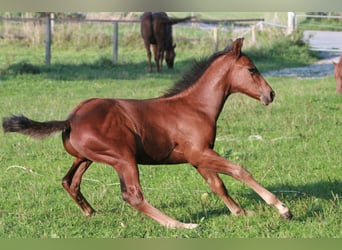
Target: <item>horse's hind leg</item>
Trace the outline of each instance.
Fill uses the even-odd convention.
[[[220,196],[220,197],[231,212],[235,215],[248,214],[253,212],[250,211],[246,211],[240,207],[240,205],[235,202],[229,195],[227,190],[223,182],[216,172],[205,169],[200,169],[196,168],[201,175],[207,182],[211,188],[213,192]]]
[[[171,228],[189,228],[187,229],[195,228],[198,224],[190,224],[180,222],[166,215],[157,209],[147,202],[143,195],[140,184],[139,179],[139,175],[137,167],[135,164],[127,165],[120,166],[116,164],[115,167],[119,176],[120,180],[122,196],[125,201],[134,208],[155,220],[162,225]]]
[[[150,43],[144,40],[146,50],[148,61],[148,72],[151,73],[152,71],[152,66],[151,59],[152,55],[150,47]]]
[[[152,46],[154,57],[155,64],[156,66],[157,72],[160,72],[160,61],[159,56],[160,58],[159,53],[159,45],[157,44],[153,44]]]
[[[69,194],[80,208],[82,211],[84,215],[88,216],[95,212],[95,211],[90,205],[84,197],[81,192],[81,188],[80,188],[82,176],[88,168],[92,162],[92,161],[86,159],[76,158],[72,166],[68,172],[65,176],[62,181],[62,184],[64,188]]]

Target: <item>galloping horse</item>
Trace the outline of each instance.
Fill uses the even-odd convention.
[[[152,44],[156,66],[158,72],[162,72],[162,65],[164,57],[164,53],[166,50],[165,58],[168,68],[173,68],[174,60],[176,55],[174,50],[177,44],[173,44],[172,31],[172,25],[189,20],[192,17],[178,18],[169,18],[165,12],[144,12],[141,18],[141,33],[147,53],[148,59],[148,71],[152,73],[151,56],[152,56],[150,48],[151,44]]]
[[[341,56],[338,63],[334,62],[333,61],[334,69],[334,75],[336,82],[336,93],[342,93],[342,54]]]
[[[264,105],[270,104],[275,97],[275,93],[262,76],[248,56],[241,52],[244,38],[239,38],[230,46],[206,59],[198,62],[165,94],[157,98],[140,100],[132,99],[102,99],[96,98],[83,101],[74,109],[66,120],[58,121],[37,122],[22,116],[12,116],[3,119],[3,127],[5,132],[16,132],[39,138],[61,131],[64,149],[75,158],[71,168],[62,180],[62,185],[81,209],[84,214],[88,216],[95,212],[82,194],[80,188],[82,176],[88,168],[92,162],[106,163],[113,167],[119,176],[123,200],[136,209],[165,226],[172,228],[195,228],[197,224],[183,223],[166,215],[148,203],[143,194],[139,179],[138,164],[170,164],[189,163],[193,165],[210,186],[213,192],[220,196],[233,215],[243,215],[249,213],[232,199],[218,174],[226,174],[246,184],[256,192],[266,203],[275,207],[283,218],[288,219],[292,217],[289,208],[274,195],[258,183],[246,169],[220,156],[213,150],[216,133],[216,123],[225,102],[229,95],[236,93],[242,93],[260,101]]]

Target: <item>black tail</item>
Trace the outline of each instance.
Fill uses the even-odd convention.
[[[18,116],[12,116],[3,118],[3,122],[2,124],[4,132],[15,132],[27,135],[38,139],[46,137],[51,135],[54,133],[64,130],[68,128],[69,124],[68,120],[62,121],[57,121],[39,122],[31,120],[26,117],[22,115]]]
[[[167,22],[168,24],[173,25],[178,23],[187,21],[192,19],[195,17],[187,16],[189,17],[181,18],[170,18]]]

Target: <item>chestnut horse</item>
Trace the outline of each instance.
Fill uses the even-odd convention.
[[[336,82],[336,93],[342,93],[342,54],[338,63],[334,62],[333,61],[334,67],[334,75]]]
[[[3,127],[5,132],[16,132],[39,138],[61,131],[65,150],[75,158],[71,168],[62,180],[62,185],[81,209],[84,214],[88,216],[95,212],[82,194],[80,187],[82,176],[93,161],[108,164],[116,170],[120,181],[122,197],[129,205],[165,226],[172,228],[195,228],[197,224],[183,223],[166,215],[148,203],[143,194],[139,179],[138,164],[169,164],[190,163],[209,184],[213,192],[220,196],[233,215],[244,215],[249,213],[231,198],[223,182],[218,174],[226,174],[244,183],[254,190],[266,203],[275,207],[283,218],[290,219],[292,216],[288,207],[255,180],[250,173],[241,166],[222,157],[213,150],[216,133],[216,123],[225,102],[229,95],[235,93],[242,93],[258,100],[264,105],[270,104],[275,97],[275,93],[262,76],[248,56],[241,52],[244,38],[239,38],[233,42],[232,46],[214,54],[207,59],[196,63],[188,73],[167,92],[161,97],[143,100],[129,99],[102,99],[96,98],[83,101],[74,109],[66,120],[58,121],[37,122],[22,116],[12,116],[3,119]]]
[[[151,58],[152,54],[150,48],[152,44],[156,66],[158,72],[162,72],[162,66],[165,52],[165,58],[168,68],[173,68],[175,56],[176,56],[175,50],[176,44],[173,44],[172,31],[172,25],[181,22],[191,19],[191,17],[179,18],[169,18],[165,12],[144,12],[141,18],[141,33],[147,53],[148,61],[148,71],[152,73],[152,69]]]

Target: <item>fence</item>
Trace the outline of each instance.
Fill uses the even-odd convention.
[[[51,55],[53,40],[55,43],[58,36],[55,35],[62,30],[64,25],[70,26],[72,24],[77,25],[86,24],[98,24],[102,26],[106,26],[104,33],[96,38],[98,42],[101,39],[108,41],[109,37],[110,37],[112,49],[112,59],[115,64],[118,60],[119,34],[119,25],[128,24],[133,24],[138,25],[141,20],[121,20],[83,19],[79,20],[69,19],[55,19],[52,14],[44,18],[0,18],[0,24],[10,23],[14,24],[31,24],[31,26],[27,27],[27,31],[19,31],[19,27],[10,32],[6,31],[6,28],[3,28],[2,35],[0,31],[0,38],[19,39],[31,39],[32,43],[40,44],[42,39],[44,39],[45,49],[45,63],[50,65],[52,56]],[[209,30],[212,35],[213,50],[217,50],[220,36],[219,34],[220,30],[228,31],[226,30],[240,29],[243,33],[251,32],[252,41],[255,41],[256,37],[255,33],[257,26],[265,20],[262,18],[257,18],[253,19],[238,19],[216,20],[191,20],[182,26],[188,25],[192,29],[202,29]],[[75,39],[71,34],[69,39],[66,33],[64,39],[69,40]],[[176,28],[173,33],[177,33]],[[181,25],[177,23],[177,27]],[[42,34],[44,34],[44,38],[42,38]],[[83,38],[77,38],[80,40]]]
[[[341,31],[342,31],[342,16],[338,16],[334,15],[335,16],[329,15],[310,15],[298,14],[294,14],[294,18],[295,26],[296,29],[306,30],[310,30],[313,26],[317,29],[318,26],[320,30]],[[320,22],[323,20],[327,21],[329,22]],[[309,20],[306,23],[305,20]],[[309,22],[312,21],[313,19],[313,22]]]

